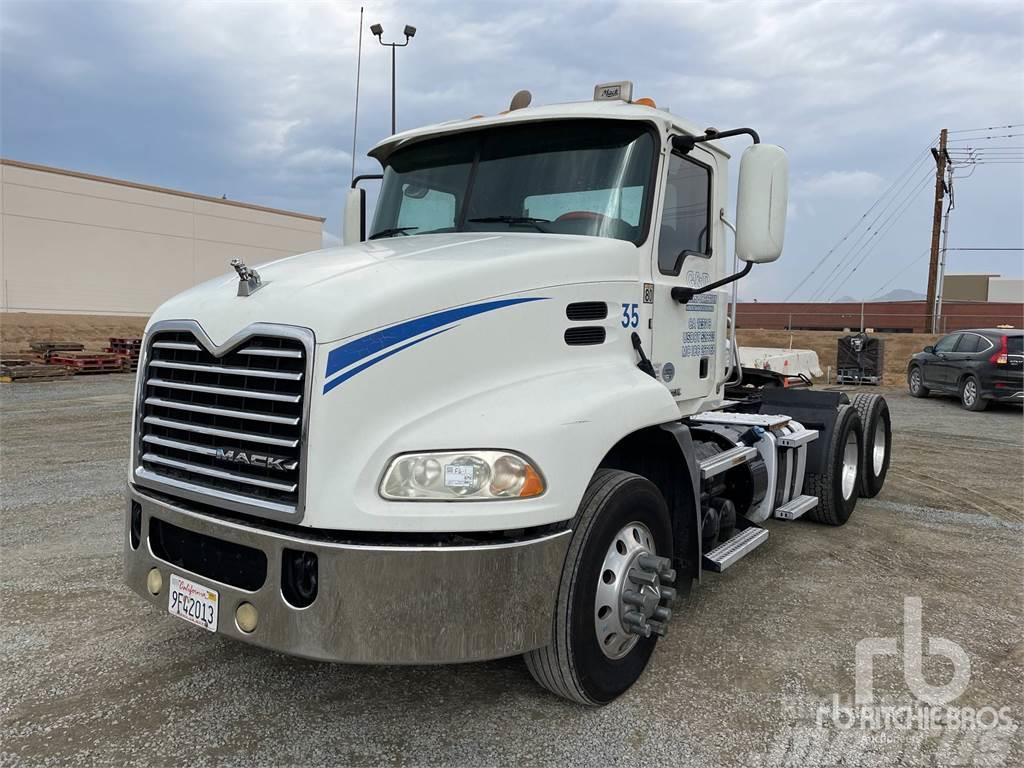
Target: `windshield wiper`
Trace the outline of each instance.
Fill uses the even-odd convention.
[[[407,235],[408,231],[419,229],[417,226],[403,226],[384,229],[372,234],[368,239],[370,240],[397,235]]]
[[[523,224],[532,225],[539,231],[544,232],[546,231],[538,225],[544,223],[550,223],[550,219],[522,216],[500,215],[502,216],[493,216],[472,218],[468,220],[469,222],[480,223],[503,223],[511,225]]]

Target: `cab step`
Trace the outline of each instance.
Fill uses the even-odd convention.
[[[757,456],[757,448],[740,445],[716,454],[700,462],[700,474],[703,481],[734,467],[748,462]]]
[[[777,518],[787,520],[795,520],[818,505],[818,497],[809,495],[800,495],[792,499],[788,502],[775,509],[774,516]]]
[[[703,556],[703,569],[715,572],[722,572],[767,541],[769,534],[768,530],[755,525],[751,525],[734,535],[725,542]]]

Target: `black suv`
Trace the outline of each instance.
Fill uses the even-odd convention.
[[[1024,402],[1024,331],[1001,329],[972,329],[952,333],[942,338],[933,346],[928,346],[912,356],[908,366],[907,376],[910,394],[916,397],[926,397],[931,392],[957,395],[966,410],[983,411],[991,400]]]

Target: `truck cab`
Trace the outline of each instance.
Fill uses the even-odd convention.
[[[888,409],[880,397],[853,404],[839,393],[800,392],[730,395],[742,378],[728,314],[735,281],[781,254],[786,204],[786,155],[749,129],[701,130],[644,100],[632,101],[630,83],[599,85],[591,102],[516,109],[395,134],[369,153],[381,163],[381,188],[372,222],[366,219],[364,191],[354,183],[346,202],[344,246],[288,258],[207,282],[168,301],[149,320],[138,377],[125,529],[126,582],[152,604],[209,631],[307,658],[356,663],[451,663],[523,654],[537,682],[557,694],[587,705],[608,703],[637,680],[670,622],[675,599],[707,570],[721,572],[767,541],[767,518],[790,520],[805,514],[836,525],[846,521],[859,495],[878,493],[888,467]],[[727,138],[753,138],[741,161],[735,226],[727,219]],[[882,444],[883,464],[862,460]]]

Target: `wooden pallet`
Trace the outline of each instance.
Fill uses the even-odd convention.
[[[34,351],[44,354],[48,354],[54,352],[74,352],[83,351],[86,346],[82,343],[63,341],[39,341],[35,342],[30,342],[29,346]]]
[[[137,348],[141,347],[142,339],[141,337],[108,337],[109,344],[112,346],[131,347]]]
[[[34,363],[36,364],[25,364],[12,366],[0,365],[0,382],[11,383],[29,381],[35,382],[56,380],[65,378],[71,373],[68,369],[62,366]]]
[[[104,351],[122,356],[124,370],[129,371],[137,371],[142,342],[142,337],[109,337],[109,345]]]
[[[45,361],[42,356],[33,352],[25,353],[6,353],[0,354],[0,366],[21,366],[35,364],[41,364]]]
[[[125,368],[123,356],[114,353],[96,352],[55,352],[48,357],[48,363],[68,367],[75,375],[95,373],[112,373],[123,372]]]

